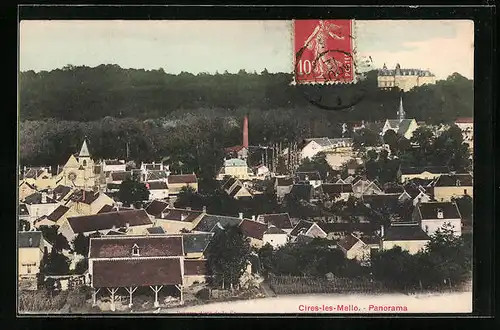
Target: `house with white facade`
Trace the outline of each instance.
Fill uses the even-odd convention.
[[[411,254],[415,254],[426,249],[426,247],[430,239],[429,235],[424,232],[418,222],[413,222],[409,223],[392,223],[389,227],[381,226],[381,250],[389,250],[398,247],[409,252]]]
[[[268,229],[264,232],[263,237],[263,245],[269,244],[275,249],[287,244],[289,239],[289,237],[286,232],[272,225],[269,225]]]
[[[420,203],[415,208],[412,217],[414,221],[421,223],[421,228],[431,237],[435,232],[446,224],[451,224],[454,230],[454,234],[457,236],[461,236],[462,218],[456,203],[452,202],[431,202],[427,203]]]
[[[102,171],[106,173],[109,172],[125,172],[126,170],[126,164],[125,160],[109,159],[107,160],[103,160],[102,163]]]
[[[166,180],[164,181],[151,181],[145,182],[146,187],[148,190],[150,194],[149,195],[149,200],[160,200],[168,198],[169,194],[168,186],[167,185]]]
[[[305,139],[302,144],[303,146],[300,152],[300,159],[308,159],[312,160],[314,156],[321,152],[337,151],[339,152],[344,151],[348,151],[352,146],[353,142],[351,138],[333,138],[323,137],[321,138],[315,138]]]

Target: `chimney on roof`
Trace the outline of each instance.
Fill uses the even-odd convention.
[[[239,219],[243,219],[243,213],[240,212],[239,215]]]
[[[191,211],[191,207],[186,207],[187,212],[188,211]]]
[[[160,218],[163,219],[164,219],[166,215],[166,213],[162,212],[161,211]]]
[[[116,229],[116,225],[114,223],[112,226],[112,230],[115,230]]]
[[[181,213],[181,221],[183,221],[187,218],[187,214],[185,213]]]
[[[442,219],[444,218],[444,214],[442,209],[438,209],[437,212],[437,217],[438,219]]]
[[[381,225],[380,236],[382,239],[384,236],[384,225]]]
[[[44,193],[42,193],[41,199],[41,203],[43,204],[47,203],[47,201],[46,194]]]
[[[309,181],[309,177],[307,174],[305,177],[305,181]]]
[[[29,246],[32,247],[33,245],[33,241],[31,237],[29,239]]]
[[[254,222],[256,219],[255,214],[254,216],[253,214],[251,218]]]
[[[117,203],[114,208],[117,213],[120,209],[120,207]]]
[[[204,213],[208,212],[207,211],[207,210],[206,206],[203,206],[202,211]]]
[[[126,226],[125,226],[127,230],[129,229],[130,225],[130,223],[128,222],[126,222]]]

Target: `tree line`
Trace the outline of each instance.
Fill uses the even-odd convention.
[[[20,120],[38,120],[50,118],[71,121],[95,121],[107,116],[119,118],[135,118],[143,120],[153,118],[164,118],[173,114],[202,109],[218,109],[233,112],[240,110],[247,111],[255,109],[262,111],[292,110],[298,113],[315,108],[310,102],[311,96],[320,92],[323,96],[333,94],[349,98],[354,87],[346,86],[291,86],[292,73],[270,73],[265,70],[259,73],[248,73],[243,70],[236,74],[227,73],[211,74],[202,73],[195,75],[185,72],[175,75],[166,73],[162,70],[125,69],[115,65],[102,65],[95,67],[69,65],[61,69],[39,72],[29,71],[20,73]],[[473,81],[453,72],[447,79],[439,81],[434,85],[417,87],[405,94],[404,99],[405,108],[408,118],[433,122],[452,121],[457,117],[472,116],[473,110]],[[348,112],[334,111],[332,118],[338,121],[368,120],[372,121],[395,117],[398,107],[400,92],[396,90],[384,91],[377,87],[377,71],[370,71],[363,83],[363,99]]]

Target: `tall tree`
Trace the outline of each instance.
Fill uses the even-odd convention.
[[[209,267],[210,271],[213,276],[214,284],[223,288],[223,289],[232,288],[239,283],[239,279],[243,274],[248,264],[251,250],[250,243],[244,235],[239,227],[235,226],[231,226],[216,235],[207,250]]]
[[[119,200],[125,205],[130,205],[137,202],[148,200],[150,192],[149,191],[144,183],[139,182],[135,180],[125,179],[120,185],[118,196]]]

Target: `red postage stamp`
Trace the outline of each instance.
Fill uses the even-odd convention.
[[[294,20],[294,83],[301,84],[350,83],[355,82],[354,62],[353,53],[353,20]]]

